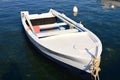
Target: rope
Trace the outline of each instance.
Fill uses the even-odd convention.
[[[70,24],[70,29],[73,29],[74,27],[74,25],[72,24]]]
[[[98,58],[93,58],[92,60],[92,64],[90,68],[91,74],[94,78],[94,80],[100,80],[99,77],[99,71],[101,70],[99,66],[100,64],[100,57]]]

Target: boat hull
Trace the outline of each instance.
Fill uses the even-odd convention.
[[[26,31],[26,34],[27,38],[34,48],[39,54],[41,54],[50,60],[58,64],[59,66],[60,64],[62,68],[64,68],[73,73],[80,77],[82,80],[93,80],[93,76],[89,73],[75,67],[67,64],[56,59],[48,55],[48,54],[52,54],[49,52],[44,52],[47,51],[46,48],[45,48],[41,46],[37,47],[39,46],[35,46],[40,44],[35,43],[37,42],[32,42],[34,41],[27,33]]]

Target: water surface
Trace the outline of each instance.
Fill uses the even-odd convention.
[[[120,28],[120,9],[119,7],[113,8],[115,9],[109,8],[102,8],[103,4],[101,4],[101,1],[91,0],[39,0],[0,0],[0,80],[74,80],[82,80],[80,77],[75,75],[74,73],[70,72],[64,68],[53,62],[41,55],[39,55],[31,44],[26,37],[24,33],[23,27],[21,23],[20,16],[20,11],[24,11],[26,10],[30,12],[31,13],[39,13],[48,12],[50,8],[52,8],[56,10],[64,13],[69,17],[78,22],[82,22],[86,28],[90,29],[92,31],[101,39],[103,46],[102,58],[101,63],[101,69],[100,76],[101,80],[114,80],[119,79],[119,75],[120,69],[119,70],[120,65],[119,61],[120,57]],[[75,4],[78,7],[79,11],[77,16],[73,16],[72,9]]]

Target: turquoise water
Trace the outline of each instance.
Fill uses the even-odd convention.
[[[26,10],[30,12],[31,13],[39,13],[48,12],[50,8],[52,8],[56,10],[64,13],[69,17],[78,22],[82,22],[86,28],[90,29],[92,31],[101,39],[103,46],[102,58],[101,63],[101,69],[100,76],[101,80],[115,80],[119,79],[120,65],[119,58],[120,60],[120,12],[120,8],[118,7],[114,9],[108,8],[106,9],[101,6],[103,6],[100,1],[92,0],[33,0],[0,0],[0,80],[82,80],[80,77],[75,74],[71,72],[70,72],[64,68],[53,62],[43,56],[38,54],[31,44],[32,43],[29,43],[24,33],[23,27],[21,23],[20,16],[20,11]],[[72,9],[75,4],[79,9],[78,15],[77,16],[73,16]]]

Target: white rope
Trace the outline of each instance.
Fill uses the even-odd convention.
[[[90,66],[91,74],[94,78],[94,80],[100,80],[99,76],[100,66],[99,68],[100,62],[100,58],[93,58],[91,68]]]
[[[97,80],[100,80],[99,75],[98,73]]]

